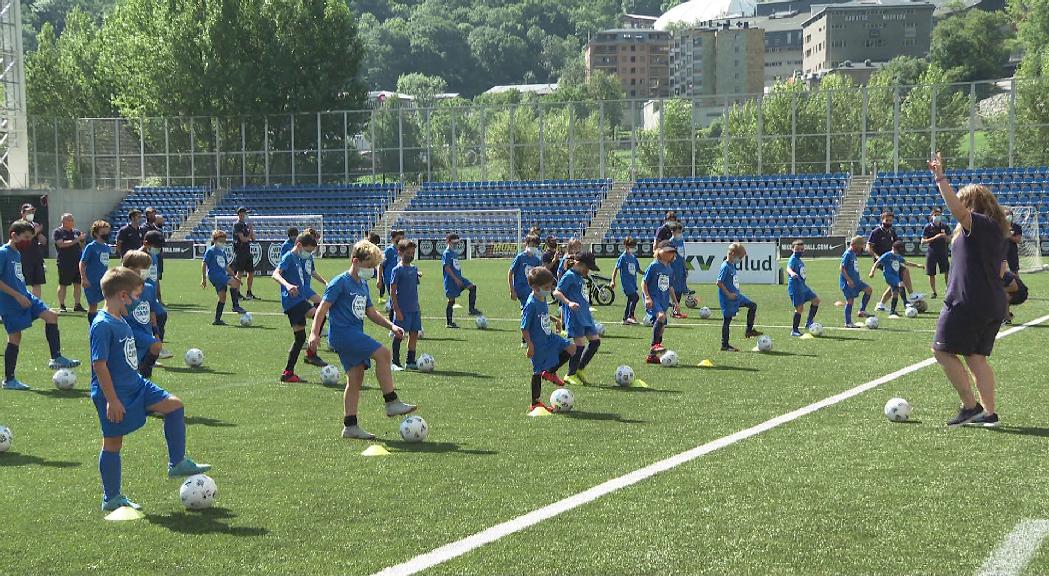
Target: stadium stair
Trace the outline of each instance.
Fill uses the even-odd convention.
[[[388,208],[387,211],[403,211],[407,209],[409,205],[418,193],[420,188],[418,185],[404,185],[401,192]],[[370,231],[370,233],[378,234],[385,243],[384,232],[384,220],[380,217]]]
[[[857,228],[859,222],[866,208],[871,192],[874,177],[854,175],[851,179],[831,227],[830,235],[851,237]]]
[[[602,203],[584,235],[583,242],[584,246],[589,246],[594,243],[602,242],[613,220],[622,207],[633,186],[633,182],[620,182],[614,184]]]
[[[197,206],[196,210],[189,215],[184,223],[171,235],[171,240],[178,241],[183,241],[187,240],[192,232],[225,197],[228,189],[221,188],[215,190],[204,202]]]

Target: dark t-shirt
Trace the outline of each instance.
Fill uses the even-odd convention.
[[[942,232],[949,238],[951,234],[951,230],[949,226],[942,222],[938,224],[931,222],[925,226],[923,233],[923,238],[927,239],[935,237]],[[936,255],[947,254],[948,241],[946,237],[927,243],[929,254]]]
[[[23,267],[30,268],[42,265],[46,250],[46,243],[40,242],[40,236],[43,232],[43,227],[40,223],[33,222],[34,231],[34,235],[28,246],[20,251]]]
[[[82,244],[78,242],[68,247],[64,248],[57,247],[59,242],[78,240],[82,238],[82,232],[76,228],[68,230],[63,227],[59,227],[54,230],[52,234],[52,239],[56,246],[57,258],[57,262],[59,266],[68,265],[76,265],[79,261],[82,250]]]
[[[240,235],[250,236],[251,230],[251,226],[246,222],[238,222],[233,226],[234,244],[234,252],[238,254],[250,253],[250,242],[242,242],[240,239]]]
[[[878,257],[892,249],[892,245],[898,238],[895,229],[890,227],[886,229],[880,225],[869,234],[868,242],[873,248]]]
[[[945,307],[957,309],[978,319],[1000,320],[1005,317],[1005,293],[1000,277],[1000,267],[1005,255],[1007,241],[997,223],[985,215],[973,213],[971,228],[968,233],[962,232],[951,243],[953,261],[951,273],[948,277],[947,291],[944,300]]]
[[[140,227],[140,232],[143,238],[144,238],[147,233],[153,231],[158,231],[163,233],[163,228],[160,226],[158,226],[154,223],[147,223]]]
[[[128,223],[119,230],[117,236],[117,242],[121,244],[121,250],[120,255],[123,256],[126,252],[139,249],[142,245],[142,233],[141,228]]]
[[[1011,240],[1007,240],[1007,254],[1006,259],[1009,269],[1014,273],[1019,271],[1019,262],[1018,245]],[[1011,223],[1011,235],[1022,235],[1022,227],[1015,223]]]
[[[669,240],[673,237],[673,233],[670,228],[667,224],[662,224],[657,230],[655,236],[655,245],[658,246],[659,242]]]

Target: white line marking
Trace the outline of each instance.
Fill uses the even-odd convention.
[[[1009,533],[1001,544],[985,562],[978,572],[977,576],[1019,576],[1035,556],[1042,542],[1049,533],[1049,520],[1026,520],[1021,522]]]
[[[709,442],[608,481],[566,498],[415,557],[403,563],[386,568],[372,576],[409,576],[463,555],[471,551],[622,489],[633,485],[662,472],[675,468],[705,455],[791,422],[809,414],[849,399],[879,386],[936,364],[935,358],[929,358],[884,376],[727,436]],[[1003,338],[1029,327],[1049,320],[1049,314],[999,333],[998,338]]]

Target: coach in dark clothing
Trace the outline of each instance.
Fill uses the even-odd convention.
[[[141,228],[141,233],[144,240],[149,232],[156,231],[167,237],[164,227],[165,220],[163,215],[151,208],[147,208],[146,215],[146,221]],[[164,257],[161,249],[161,253],[156,255],[157,269],[157,278],[155,284],[156,295],[159,303],[163,304],[163,300],[161,287],[164,271]],[[154,210],[151,216],[149,210]]]
[[[116,247],[118,254],[122,257],[126,252],[139,249],[142,246],[141,213],[138,209],[132,209],[129,213],[128,218],[129,222],[118,231],[116,242]]]
[[[1013,214],[1011,209],[1007,208],[1004,211],[1011,230],[1008,238],[1007,247],[1006,260],[1009,270],[1015,275],[1019,276],[1020,269],[1018,247],[1023,242],[1022,231],[1022,227],[1013,221]]]
[[[653,243],[653,255],[657,252],[658,245],[663,241],[669,241],[673,236],[671,224],[680,222],[674,211],[668,211],[666,214],[664,224],[657,229]]]
[[[254,265],[251,253],[251,243],[256,240],[254,230],[247,218],[249,210],[242,206],[237,209],[238,222],[234,224],[233,230],[234,242],[233,250],[234,258],[232,269],[238,276],[242,274],[246,275],[246,282],[247,290],[245,299],[252,300],[256,299],[252,291],[254,275]]]
[[[39,298],[42,293],[42,285],[46,283],[44,258],[46,253],[48,240],[43,225],[35,221],[35,208],[32,204],[26,203],[21,206],[21,218],[31,223],[34,229],[34,237],[25,245],[19,247],[25,284],[30,287],[33,294]]]
[[[79,263],[85,238],[84,234],[76,228],[72,214],[64,213],[61,219],[61,225],[52,232],[52,240],[56,248],[59,279],[59,286],[57,292],[60,312],[66,312],[66,297],[67,287],[72,285],[73,289],[75,306],[74,311],[86,311],[81,304],[81,278],[79,270]]]
[[[929,223],[924,228],[921,243],[927,245],[926,266],[926,272],[928,276],[931,289],[931,296],[936,299],[937,295],[936,281],[937,269],[942,273],[946,284],[950,266],[948,254],[948,239],[951,234],[951,229],[943,220],[942,211],[938,208],[933,208]]]
[[[891,251],[894,243],[899,240],[897,233],[893,227],[894,217],[893,212],[883,212],[881,219],[881,225],[870,233],[867,242],[867,250],[869,255],[876,259],[886,252]],[[909,271],[906,267],[901,267],[900,276],[909,294],[913,292]],[[887,287],[876,309],[881,311],[885,311],[885,304],[891,296],[892,292],[891,288]]]

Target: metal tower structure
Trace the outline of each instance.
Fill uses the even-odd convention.
[[[2,91],[0,117],[0,186],[7,188],[22,188],[28,185],[28,143],[25,73],[23,50],[20,0],[0,0],[0,91]]]

